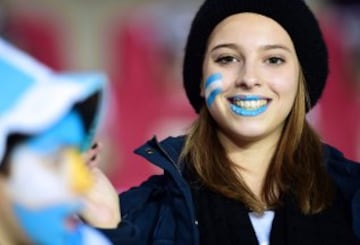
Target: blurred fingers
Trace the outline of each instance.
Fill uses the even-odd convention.
[[[90,149],[82,155],[88,167],[92,168],[98,166],[100,158],[101,144],[98,142],[94,142],[94,143]]]

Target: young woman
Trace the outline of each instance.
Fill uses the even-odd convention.
[[[355,194],[360,187],[358,178],[353,171],[359,172],[359,167],[353,162],[344,159],[338,151],[322,143],[306,121],[305,114],[316,104],[322,93],[328,72],[327,50],[315,17],[302,0],[207,0],[199,9],[192,24],[186,47],[183,72],[185,90],[192,106],[200,114],[187,135],[158,142],[155,137],[136,151],[154,164],[164,169],[163,176],[154,176],[138,187],[121,194],[121,222],[112,219],[113,229],[102,230],[116,244],[355,244],[359,228],[356,219],[358,201]],[[96,226],[96,219],[91,223]]]

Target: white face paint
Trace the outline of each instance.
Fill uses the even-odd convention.
[[[54,204],[69,202],[75,198],[75,196],[70,189],[69,182],[68,160],[64,157],[62,152],[58,152],[56,156],[46,157],[34,151],[23,145],[14,150],[11,159],[11,174],[8,183],[9,191],[14,201],[28,207],[36,208],[48,206]]]
[[[207,78],[207,79],[204,86],[205,86],[205,96],[206,102],[208,107],[211,107],[213,104],[217,96],[222,93],[223,89],[223,85],[222,76],[220,73],[215,73],[211,75]]]
[[[92,185],[91,177],[77,149],[68,147],[45,153],[37,150],[30,144],[25,143],[14,149],[10,159],[10,174],[7,183],[8,190],[11,198],[13,211],[19,224],[26,234],[29,239],[35,244],[91,244],[108,245],[110,244],[101,234],[94,230],[89,228],[84,225],[73,220],[74,215],[79,213],[83,207],[83,193]]]

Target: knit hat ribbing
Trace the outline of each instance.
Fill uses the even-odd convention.
[[[266,16],[274,20],[282,26],[288,33],[293,43],[305,78],[310,100],[310,106],[307,111],[311,109],[317,102],[320,97],[325,86],[328,73],[328,58],[327,49],[318,23],[314,15],[303,0],[206,0],[196,14],[191,26],[185,50],[185,54],[183,68],[183,75],[185,91],[190,102],[197,114],[204,103],[204,99],[200,95],[200,84],[202,77],[202,66],[209,36],[217,25],[223,20],[228,17],[235,14],[247,12],[256,13]]]

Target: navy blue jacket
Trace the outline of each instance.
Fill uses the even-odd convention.
[[[136,150],[135,152],[145,158],[152,163],[164,170],[164,174],[153,176],[139,186],[120,194],[122,220],[117,229],[111,230],[101,230],[105,235],[111,239],[114,244],[182,244],[187,245],[194,244],[199,244],[199,234],[195,212],[190,188],[185,180],[182,176],[182,164],[178,162],[179,157],[184,141],[184,137],[170,137],[159,143],[155,137],[144,145]],[[324,158],[328,172],[344,196],[348,205],[352,207],[353,224],[353,228],[356,235],[360,238],[360,166],[355,162],[345,159],[341,153],[328,145],[324,145]]]

